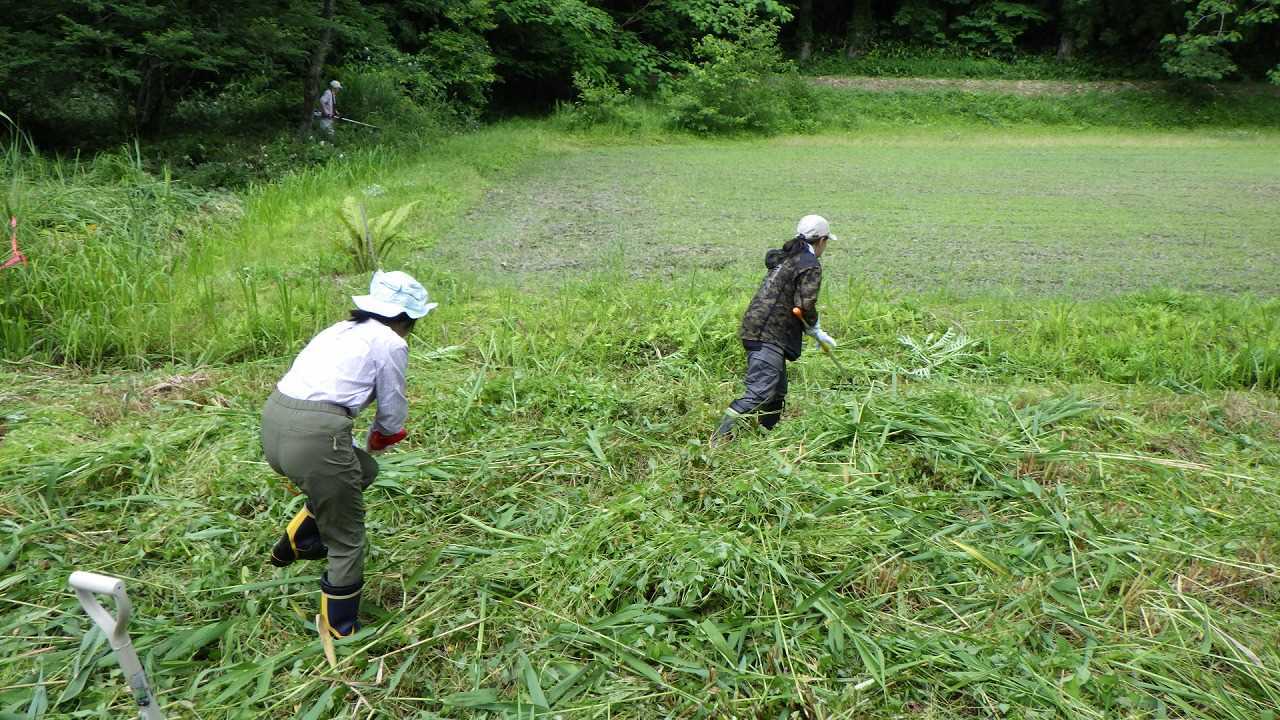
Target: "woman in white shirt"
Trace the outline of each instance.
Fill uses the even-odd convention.
[[[367,295],[355,296],[351,317],[324,330],[303,349],[264,406],[261,435],[269,466],[298,486],[308,498],[272,550],[270,563],[283,568],[298,559],[327,559],[327,570],[321,580],[321,599],[318,629],[340,637],[355,633],[362,585],[365,538],[363,491],[375,479],[379,466],[369,453],[380,451],[404,439],[407,410],[405,375],[408,357],[407,338],[416,321],[435,308],[423,286],[404,272],[375,272]],[[354,417],[376,400],[377,411],[363,450],[355,446],[352,435]]]

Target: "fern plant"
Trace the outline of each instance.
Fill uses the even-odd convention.
[[[921,340],[905,335],[899,336],[898,341],[905,349],[909,358],[909,364],[905,365],[889,359],[884,359],[871,364],[873,369],[895,376],[903,376],[920,380],[927,380],[937,371],[980,366],[983,341],[971,338],[958,329],[952,328],[939,335],[929,334]]]
[[[341,243],[344,249],[351,257],[355,271],[370,272],[380,267],[383,260],[396,246],[401,235],[402,225],[418,201],[412,201],[370,219],[364,204],[351,195],[343,200],[339,215],[347,231]]]

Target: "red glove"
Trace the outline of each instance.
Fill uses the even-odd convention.
[[[385,435],[375,430],[371,430],[369,435],[368,444],[369,450],[374,452],[381,451],[403,440],[407,435],[407,430],[404,429],[392,435]]]

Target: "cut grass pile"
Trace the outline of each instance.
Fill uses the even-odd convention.
[[[134,635],[168,710],[203,717],[458,716],[660,717],[719,713],[739,717],[817,716],[1264,717],[1280,695],[1278,644],[1280,461],[1276,306],[1169,296],[1067,307],[1033,302],[1017,317],[989,317],[992,305],[924,305],[832,289],[826,323],[844,339],[851,384],[814,352],[795,367],[792,407],[779,431],[711,451],[703,443],[742,372],[731,321],[743,293],[703,277],[696,285],[605,281],[544,294],[474,287],[423,326],[413,342],[411,441],[383,459],[383,473],[368,495],[371,538],[364,635],[339,645],[339,669],[329,670],[311,628],[317,565],[272,570],[264,555],[299,500],[264,466],[257,443],[257,408],[290,359],[107,375],[12,364],[4,376],[5,440],[0,449],[0,520],[9,530],[0,654],[0,710],[125,713],[128,700],[103,643],[65,588],[66,573],[79,566],[127,577],[138,614]],[[1175,333],[1213,325],[1205,346],[1229,347],[1256,332],[1260,346],[1234,364],[1269,367],[1269,384],[1223,370],[1218,384],[1195,380],[1216,358],[1184,350]],[[1232,339],[1229,322],[1259,324]]]
[[[186,268],[144,305],[175,329],[128,352],[87,354],[85,366],[8,359],[0,377],[0,717],[88,717],[128,715],[130,701],[106,645],[65,586],[72,568],[125,576],[136,611],[133,636],[167,712],[176,717],[919,717],[1262,718],[1280,704],[1280,301],[1229,242],[1205,246],[1224,262],[1211,269],[1187,255],[1150,253],[1143,272],[1224,283],[1222,295],[1087,284],[1106,264],[1033,263],[1001,244],[986,251],[1010,290],[1002,296],[929,251],[909,257],[920,277],[950,277],[945,296],[854,254],[892,253],[892,243],[848,231],[830,257],[821,306],[850,378],[813,351],[792,368],[793,394],[781,428],[712,450],[704,442],[740,382],[743,359],[733,331],[758,277],[759,252],[816,203],[856,228],[916,223],[971,234],[1002,191],[1019,222],[991,228],[990,239],[1024,231],[1029,243],[1074,217],[1076,229],[1156,227],[1206,190],[1222,204],[1221,225],[1268,253],[1263,194],[1275,178],[1251,153],[1276,151],[1269,138],[1166,136],[886,137],[861,141],[678,142],[635,148],[512,125],[456,140],[419,167],[413,158],[381,158],[298,176],[252,193],[223,231],[179,215]],[[319,565],[270,568],[265,554],[300,501],[264,464],[258,444],[258,408],[313,329],[337,318],[363,278],[342,274],[324,224],[352,188],[389,207],[421,199],[420,246],[395,262],[420,276],[441,304],[411,339],[409,441],[382,457],[382,475],[366,495],[370,538],[363,633],[338,645],[338,668],[327,665],[312,627]],[[1088,196],[1106,223],[1064,201],[1035,216],[1035,157],[1058,170],[1064,197],[1090,192],[1080,162],[1111,187]],[[855,194],[813,184],[788,161],[826,158],[833,172],[878,174]],[[25,325],[35,345],[4,346],[9,358],[58,346],[59,323]],[[535,255],[581,263],[495,274],[487,262]],[[44,257],[74,222],[49,223],[31,245]],[[1168,178],[1174,199],[1148,210],[1150,177]],[[121,327],[85,324],[106,340],[145,328],[120,312]],[[1071,278],[1049,294],[1023,277]],[[717,244],[687,229],[730,228]],[[959,173],[964,152],[986,185]]]

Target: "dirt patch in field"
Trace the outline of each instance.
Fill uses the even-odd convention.
[[[1271,397],[1249,393],[1229,392],[1224,395],[1220,405],[1222,414],[1226,427],[1237,432],[1251,431],[1256,427],[1270,434],[1272,438],[1280,439],[1280,402]]]
[[[1150,92],[1170,89],[1168,83],[1157,81],[1063,81],[942,78],[915,78],[818,76],[811,79],[816,84],[831,87],[851,89],[873,92],[917,92],[956,91],[1013,94],[1024,96],[1067,95],[1095,92],[1106,93],[1127,91]],[[1267,95],[1280,97],[1280,86],[1262,83],[1231,83],[1209,86],[1208,91],[1215,95]]]

